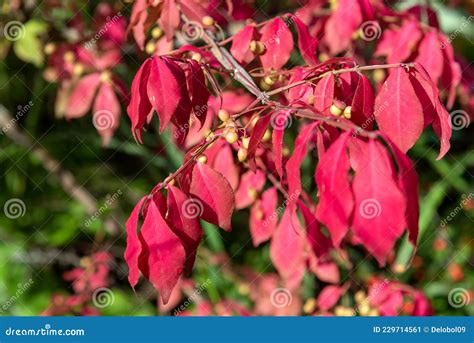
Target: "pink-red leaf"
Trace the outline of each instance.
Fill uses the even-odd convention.
[[[276,188],[272,187],[265,191],[262,195],[261,199],[257,200],[250,210],[250,218],[249,225],[253,244],[255,247],[270,239],[276,227],[278,219],[276,211],[278,197]]]
[[[186,256],[185,250],[180,239],[173,232],[158,209],[154,201],[150,201],[145,219],[140,232],[142,239],[142,246],[146,246],[142,251],[140,258],[146,258],[145,264],[149,273],[148,278],[153,285],[159,292],[164,304],[168,302],[171,293],[183,272],[183,267],[185,262]]]
[[[100,73],[94,73],[83,77],[78,81],[69,99],[66,110],[65,114],[66,118],[75,118],[84,116],[91,108],[92,101],[95,95],[100,84]]]
[[[347,151],[347,144],[350,132],[347,132],[342,135],[331,145],[318,164],[315,175],[319,193],[320,200],[316,212],[316,216],[321,223],[325,224],[330,233],[332,241],[335,246],[339,246],[349,228],[349,223],[354,204],[353,197],[349,181],[349,159]]]
[[[265,53],[260,56],[263,68],[268,69],[272,68],[278,70],[284,66],[289,59],[294,45],[293,37],[291,32],[284,21],[280,18],[276,18],[262,27],[261,32],[261,40],[265,46]]]
[[[304,247],[306,243],[304,233],[304,231],[302,230],[295,212],[293,213],[287,208],[284,213],[279,224],[276,229],[272,238],[270,248],[270,254],[272,262],[280,275],[285,279],[290,278],[296,270],[298,270],[304,261]]]
[[[371,140],[367,144],[361,141],[355,146],[350,146],[351,160],[355,174],[352,185],[355,201],[352,227],[356,240],[363,244],[367,249],[377,260],[381,266],[385,264],[387,258],[392,251],[396,240],[400,237],[404,230],[405,224],[406,198],[394,179],[394,170],[389,155],[383,146],[377,140]]]
[[[411,82],[409,73],[404,68],[400,67],[393,70],[383,85],[375,100],[375,107],[374,112],[377,113],[376,119],[379,126],[380,130],[387,134],[394,143],[404,152],[408,151],[415,143],[423,131],[424,125],[424,119],[423,104],[421,103]]]
[[[128,279],[132,287],[135,287],[138,282],[140,276],[140,272],[138,264],[138,260],[141,252],[141,245],[140,241],[138,237],[138,227],[137,227],[140,214],[143,204],[147,196],[145,196],[137,203],[132,212],[126,223],[127,239],[127,244],[126,249],[124,255],[125,260],[129,268],[129,272]]]
[[[186,252],[185,271],[189,274],[192,270],[196,256],[196,252],[203,235],[198,216],[199,214],[199,206],[195,207],[197,204],[190,199],[179,189],[170,185],[168,187],[168,197],[167,201],[168,207],[168,211],[166,217],[172,230],[180,239]]]
[[[197,163],[193,169],[192,178],[190,189],[190,193],[200,200],[202,205],[202,219],[218,226],[227,231],[231,231],[231,218],[234,208],[234,194],[232,188],[229,183],[222,174],[214,170],[205,164]]]

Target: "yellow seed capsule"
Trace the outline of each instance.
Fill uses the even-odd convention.
[[[268,76],[264,78],[264,82],[271,86],[275,83],[275,81],[272,77]]]
[[[303,308],[304,313],[308,314],[313,312],[315,310],[316,306],[316,300],[313,298],[311,298],[307,300],[304,305]]]
[[[201,54],[197,53],[193,53],[191,56],[191,59],[196,60],[194,61],[200,62],[202,58]]]
[[[380,313],[379,312],[377,309],[374,308],[370,310],[368,314],[368,316],[379,316]]]
[[[285,147],[284,146],[282,150],[282,154],[285,158],[286,157],[290,155],[290,149],[286,146]]]
[[[264,214],[262,210],[257,210],[256,213],[256,217],[258,220],[262,220],[264,218]]]
[[[344,102],[337,100],[335,100],[331,106],[330,109],[330,113],[336,116],[340,116],[343,112],[346,106]]]
[[[145,51],[147,54],[152,55],[156,50],[156,46],[155,42],[151,41],[150,41],[146,44],[145,49]]]
[[[223,122],[227,122],[229,120],[230,116],[227,110],[223,109],[220,109],[218,112],[218,118]]]
[[[262,79],[259,84],[261,89],[264,91],[268,91],[271,87],[272,86],[267,83],[266,83],[264,79]]]
[[[56,45],[53,43],[47,43],[44,47],[44,53],[47,55],[51,55],[56,49]]]
[[[366,300],[366,295],[364,291],[357,291],[354,296],[354,298],[356,302],[360,303]]]
[[[309,95],[306,101],[308,105],[314,105],[315,98],[314,95],[310,95],[310,97]]]
[[[80,64],[82,63],[78,63],[74,65],[73,72],[74,75],[79,76],[83,74],[84,70],[84,65]]]
[[[381,69],[376,69],[373,74],[373,77],[376,82],[380,82],[384,81],[385,77],[385,71]]]
[[[337,316],[344,316],[345,314],[345,307],[341,306],[336,306],[334,310],[334,314]]]
[[[257,41],[257,52],[258,54],[262,54],[265,53],[266,49],[265,44],[263,42],[259,41]]]
[[[362,316],[368,316],[370,312],[371,309],[367,302],[364,302],[359,305],[359,311]]]
[[[203,155],[199,156],[197,160],[198,160],[198,162],[202,164],[206,164],[208,160],[207,156],[206,155]]]
[[[208,16],[204,16],[202,19],[202,24],[206,26],[210,26],[214,25],[214,19],[212,17]]]
[[[64,55],[63,57],[66,62],[70,63],[74,62],[75,58],[75,54],[71,51],[67,51]]]
[[[247,192],[248,192],[248,196],[253,200],[257,199],[258,193],[255,188],[250,187]]]
[[[262,139],[263,142],[268,142],[271,138],[271,131],[268,129],[267,129],[264,134],[263,138]]]
[[[232,144],[236,142],[237,142],[238,138],[238,134],[234,131],[230,131],[226,133],[225,138],[228,143]]]
[[[351,118],[351,113],[352,107],[350,106],[348,106],[344,108],[343,114],[344,118],[349,119]]]
[[[151,32],[151,36],[155,39],[157,39],[161,38],[163,34],[163,30],[159,27],[155,27]]]
[[[254,53],[257,54],[263,54],[265,51],[265,45],[260,41],[252,40],[249,45],[250,50]]]
[[[247,149],[246,149],[242,147],[238,149],[238,154],[237,152],[238,159],[240,162],[244,162],[247,158],[248,153]]]
[[[111,80],[111,76],[112,78],[110,71],[105,71],[101,73],[100,77],[100,81],[105,83],[106,82],[112,81]]]
[[[238,285],[238,290],[239,294],[244,295],[248,295],[250,292],[250,288],[248,284],[243,284],[245,283]]]
[[[248,149],[249,145],[250,139],[249,137],[243,137],[242,140],[242,144],[245,149]]]

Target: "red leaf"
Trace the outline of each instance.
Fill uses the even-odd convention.
[[[172,40],[174,33],[180,22],[179,12],[175,0],[164,0],[161,15],[158,21],[164,32],[168,41]]]
[[[217,172],[205,164],[197,163],[193,169],[190,193],[200,200],[203,206],[202,219],[203,219],[220,227],[227,231],[231,231],[231,218],[234,208],[234,194],[230,185],[223,175]]]
[[[271,113],[259,118],[252,130],[249,142],[248,153],[248,160],[253,159],[258,146],[260,143],[270,123],[272,117]]]
[[[127,239],[127,244],[126,249],[124,255],[125,260],[129,268],[129,274],[128,279],[130,284],[134,288],[138,282],[140,275],[140,271],[138,265],[138,261],[141,251],[141,244],[137,232],[138,228],[137,227],[141,209],[144,202],[147,197],[146,195],[136,204],[131,214],[126,223]]]
[[[255,54],[251,51],[249,47],[252,40],[258,40],[259,35],[254,25],[247,25],[237,33],[234,35],[230,52],[239,63],[249,63],[255,58]]]
[[[316,216],[320,222],[326,225],[331,235],[332,243],[338,247],[349,229],[349,221],[354,205],[353,196],[350,188],[349,179],[349,160],[347,152],[347,143],[350,133],[349,131],[342,135],[331,145],[318,164],[316,171],[316,182],[318,187],[320,200],[316,212]]]
[[[195,261],[197,249],[201,241],[203,233],[198,218],[200,209],[196,202],[189,198],[179,189],[170,185],[168,187],[168,211],[166,217],[173,231],[180,239],[186,252],[185,269],[187,273],[191,272]]]
[[[335,83],[334,75],[330,74],[322,78],[317,84],[314,91],[314,95],[315,99],[314,106],[318,111],[327,115],[330,115],[329,109],[333,103]]]
[[[148,94],[150,102],[156,111],[160,119],[160,131],[161,133],[172,119],[178,126],[188,123],[191,106],[189,98],[187,94],[186,81],[184,71],[174,62],[165,58],[153,57],[151,62],[150,73],[148,81]]]
[[[418,176],[411,160],[391,141],[387,139],[392,151],[398,166],[398,185],[405,195],[407,203],[406,212],[406,222],[409,232],[409,238],[413,245],[416,246],[419,228],[418,224],[419,216],[418,187]]]
[[[282,152],[283,144],[284,128],[274,128],[273,132],[272,133],[272,140],[275,164],[275,168],[277,172],[280,177],[280,180],[283,176],[283,159]]]
[[[206,121],[206,117],[208,108],[207,104],[210,96],[210,93],[207,87],[204,73],[200,65],[197,61],[190,59],[188,62],[190,67],[190,71],[187,75],[187,79],[189,91],[192,96],[192,106],[193,112],[196,117],[200,122],[202,127]]]
[[[255,194],[261,191],[265,184],[266,178],[264,173],[259,169],[254,172],[250,170],[243,174],[241,177],[238,189],[235,193],[235,205],[236,209],[241,209],[250,206],[255,200]]]
[[[142,256],[146,258],[145,264],[149,273],[148,278],[153,285],[159,292],[164,305],[167,303],[172,291],[182,274],[186,256],[185,250],[179,238],[173,232],[158,209],[154,201],[150,201],[145,219],[140,232],[142,239],[142,246],[146,246],[142,252]]]
[[[404,23],[399,30],[396,31],[396,33],[393,37],[393,41],[391,43],[391,52],[387,58],[387,62],[390,63],[403,62],[408,59],[412,52],[414,48],[418,43],[422,36],[422,33],[416,21],[409,21],[408,23]]]
[[[304,261],[304,253],[305,239],[304,232],[301,228],[295,212],[292,216],[292,212],[287,208],[284,213],[279,224],[274,233],[271,241],[270,250],[271,259],[279,274],[285,279],[287,279],[291,277],[295,270],[297,270]]]
[[[440,41],[439,41],[437,33],[433,31],[427,31],[425,35],[420,44],[418,50],[418,55],[415,61],[421,64],[425,69],[429,71],[430,76],[434,83],[437,84],[443,70],[444,59]]]
[[[278,222],[278,217],[276,211],[278,197],[276,189],[273,187],[266,190],[262,195],[261,199],[257,200],[250,210],[250,223],[249,221],[251,235],[253,244],[256,247],[262,243],[270,239]]]
[[[278,70],[282,68],[289,59],[294,46],[293,37],[285,22],[280,18],[276,18],[262,27],[261,32],[261,40],[264,44],[266,49],[264,54],[260,56],[263,68],[268,69],[272,68]]]
[[[113,88],[112,84],[106,82],[101,85],[95,100],[93,108],[93,122],[94,126],[98,131],[102,138],[103,146],[107,146],[116,129],[119,127],[121,110],[119,102]]]
[[[349,47],[352,40],[353,33],[358,29],[363,20],[359,2],[355,0],[339,0],[337,3],[336,8],[327,21],[325,27],[325,43],[330,47],[331,54],[336,55]]]
[[[344,291],[345,290],[341,287],[330,285],[324,288],[320,293],[317,300],[318,307],[323,311],[326,311],[332,308],[339,300]]]
[[[388,153],[380,143],[373,139],[366,143],[359,141],[357,146],[351,146],[350,152],[355,174],[352,185],[355,199],[355,206],[352,227],[356,240],[362,243],[377,260],[382,267],[388,256],[392,251],[396,240],[400,237],[404,230],[405,222],[406,199],[394,179],[393,167]]]
[[[304,219],[306,225],[307,237],[313,251],[318,258],[324,257],[329,252],[332,247],[332,241],[322,233],[319,223],[316,218],[315,214],[301,202],[298,202],[298,206]]]
[[[315,55],[318,45],[318,40],[310,35],[308,28],[305,23],[302,22],[298,17],[294,15],[290,15],[290,20],[294,21],[298,34],[298,46],[302,56],[307,65],[315,65],[319,63]]]
[[[419,85],[423,87],[426,93],[432,102],[432,107],[429,107],[426,103],[424,108],[427,110],[434,108],[435,114],[432,125],[435,133],[440,139],[441,148],[437,160],[441,159],[450,149],[450,140],[452,133],[452,131],[450,115],[442,104],[439,98],[439,93],[438,89],[422,65],[418,65],[415,70],[419,73],[419,77],[415,80],[419,81]]]
[[[314,131],[318,124],[320,123],[316,122],[315,123],[305,126],[300,132],[296,138],[294,152],[288,160],[286,164],[286,170],[288,186],[288,207],[292,213],[295,209],[296,203],[302,191],[300,169],[302,163],[306,157],[308,147]]]
[[[151,58],[148,58],[142,65],[135,76],[132,83],[131,90],[131,99],[126,111],[132,123],[132,132],[135,139],[141,142],[141,131],[146,121],[147,117],[152,110],[152,106],[148,98],[147,87],[150,72]]]
[[[100,84],[100,73],[94,73],[83,77],[78,81],[72,93],[69,98],[65,114],[66,118],[76,118],[84,116],[91,108],[92,101],[95,95]]]
[[[376,119],[381,131],[385,132],[403,152],[408,151],[415,143],[423,131],[424,125],[424,116],[423,107],[410,80],[410,75],[404,68],[400,67],[393,70],[385,82],[375,100],[375,107],[374,112],[377,113]]]
[[[359,75],[356,88],[354,94],[353,101],[352,99],[351,119],[354,123],[362,127],[367,130],[372,130],[373,126],[374,116],[373,114],[374,110],[374,103],[375,99],[371,84],[367,77],[364,75]]]
[[[227,180],[231,186],[234,191],[238,188],[239,182],[239,169],[235,164],[231,146],[228,144],[224,144],[217,152],[213,161],[212,165],[214,170],[221,173]]]

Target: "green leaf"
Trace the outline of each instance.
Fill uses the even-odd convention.
[[[14,51],[18,58],[22,60],[33,64],[38,67],[42,66],[44,61],[44,57],[42,44],[39,36],[46,33],[48,28],[47,24],[43,21],[37,20],[29,20],[24,26],[24,35],[21,36],[21,38],[14,42]]]

